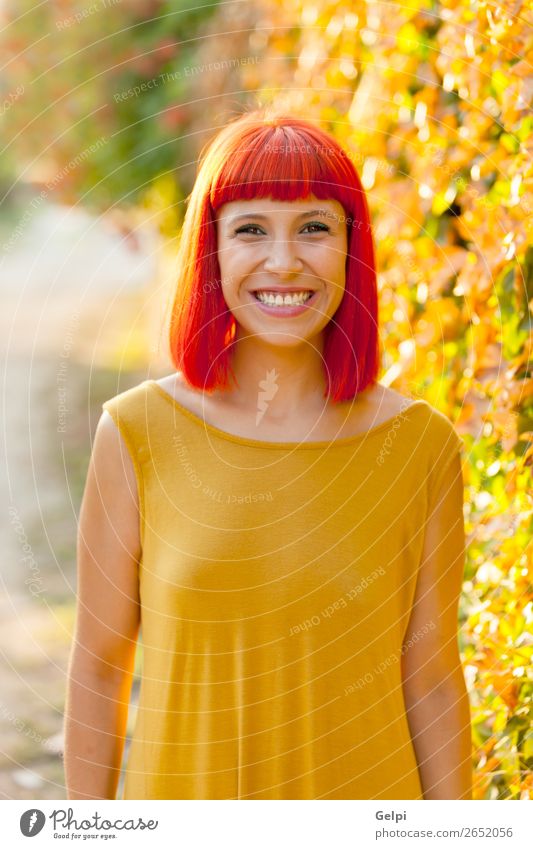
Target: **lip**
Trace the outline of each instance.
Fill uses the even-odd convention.
[[[278,286],[274,285],[270,287],[259,287],[256,289],[250,291],[253,293],[261,291],[269,292],[286,293],[290,294],[291,293],[298,292],[317,291],[312,289],[309,287],[298,287]]]
[[[271,289],[258,289],[253,291],[268,291],[286,293],[304,291],[313,291],[313,295],[303,304],[297,305],[271,306],[263,303],[256,298],[253,292],[249,292],[250,297],[255,304],[260,309],[265,313],[269,315],[276,315],[280,317],[289,317],[297,315],[306,311],[310,305],[314,304],[318,297],[318,291],[305,288],[283,288],[275,287]]]

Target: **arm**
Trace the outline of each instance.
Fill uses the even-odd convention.
[[[138,566],[140,548],[137,484],[132,462],[118,430],[108,412],[104,411],[97,426],[80,513],[78,536],[78,589],[75,632],[69,665],[65,714],[65,773],[68,799],[114,799],[120,774],[139,623]]]
[[[471,723],[469,702],[458,647],[458,603],[463,579],[465,543],[463,513],[463,483],[460,454],[456,453],[446,471],[433,501],[433,510],[427,521],[424,544],[412,612],[406,634],[406,642],[412,633],[433,622],[435,626],[421,639],[410,644],[402,656],[402,677],[406,709],[425,799],[472,799]]]

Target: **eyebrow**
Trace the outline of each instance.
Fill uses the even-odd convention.
[[[253,213],[244,213],[229,218],[228,223],[234,223],[242,218],[251,218],[264,220],[269,218],[265,214]],[[305,218],[317,215],[322,215],[335,217],[333,213],[329,210],[321,209],[315,209],[301,214],[297,218]]]

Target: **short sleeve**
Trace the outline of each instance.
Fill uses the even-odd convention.
[[[134,469],[137,486],[140,524],[139,532],[141,547],[144,548],[145,502],[144,481],[139,449],[139,439],[138,424],[136,420],[138,413],[134,389],[121,393],[106,401],[102,405],[102,409],[109,413],[120,433],[130,456]]]
[[[451,486],[450,477],[454,463],[462,471],[462,467],[464,443],[447,417],[439,411],[434,410],[431,431],[430,469],[428,475],[428,512],[432,512],[435,506],[443,485],[447,480]]]

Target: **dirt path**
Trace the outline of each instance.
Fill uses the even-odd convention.
[[[0,313],[0,349],[2,355],[2,456],[0,467],[2,569],[0,587],[0,799],[65,799],[62,753],[62,728],[66,677],[74,618],[76,582],[75,546],[77,523],[91,441],[102,401],[117,392],[119,370],[122,383],[134,383],[146,376],[140,368],[146,355],[142,315],[147,290],[155,274],[157,238],[152,233],[126,242],[83,212],[59,207],[43,207],[7,252],[5,227],[0,242],[0,283],[3,307]],[[119,364],[116,341],[129,328],[133,328],[137,361]],[[104,368],[115,357],[116,369]]]

